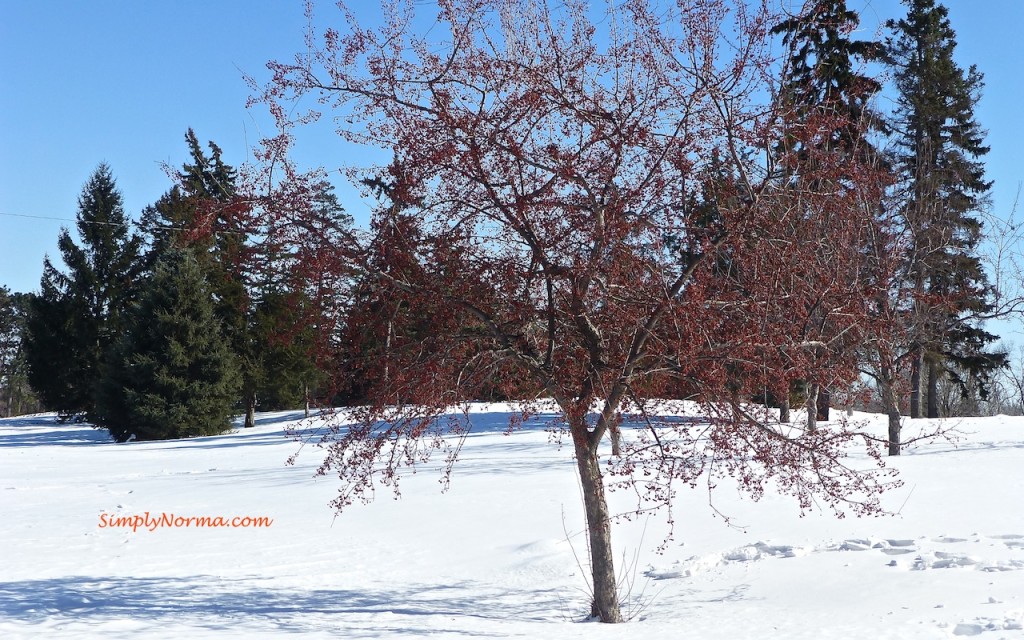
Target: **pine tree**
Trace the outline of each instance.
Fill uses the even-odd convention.
[[[83,321],[87,315],[74,298],[60,290],[54,282],[60,274],[47,259],[44,265],[44,273],[41,283],[41,292],[30,300],[25,348],[29,383],[45,407],[58,413],[61,419],[68,419],[84,414],[93,401],[91,383],[95,373],[89,366],[88,343],[96,340],[83,332],[91,327]]]
[[[260,406],[265,410],[278,410],[306,407],[307,411],[311,392],[317,388],[326,377],[311,356],[313,349],[313,329],[306,321],[303,309],[309,305],[306,296],[282,290],[264,291],[252,314],[251,334],[260,347],[261,360],[259,368],[262,374],[259,384]]]
[[[909,10],[905,19],[888,22],[895,35],[888,41],[898,91],[896,117],[898,151],[896,161],[906,191],[903,211],[914,240],[907,269],[915,292],[914,332],[916,336],[911,375],[911,417],[919,417],[923,374],[928,371],[927,416],[938,417],[938,379],[946,374],[959,381],[966,375],[977,383],[983,394],[992,372],[1006,365],[1006,354],[984,351],[997,337],[982,330],[974,319],[991,310],[990,288],[976,249],[982,233],[982,223],[976,216],[992,184],[985,177],[983,159],[989,149],[984,143],[985,134],[973,115],[983,84],[982,75],[974,65],[965,70],[954,61],[956,35],[950,24],[947,9],[933,0],[903,0]]]
[[[158,261],[138,304],[133,310],[128,331],[111,350],[99,390],[97,423],[106,428],[117,441],[124,441],[134,436],[139,440],[169,439],[222,433],[230,428],[230,420],[237,397],[239,378],[235,359],[221,330],[221,324],[215,313],[210,290],[196,258],[187,251],[169,250]]]
[[[109,167],[103,162],[86,184],[78,200],[77,231],[83,245],[76,244],[67,229],[62,230],[57,244],[69,272],[63,274],[46,258],[40,294],[34,297],[30,306],[26,352],[30,382],[45,404],[65,416],[91,414],[94,408],[95,384],[107,349],[114,339],[122,333],[125,325],[122,314],[137,294],[136,284],[142,268],[140,260],[141,237],[129,231],[129,220],[123,209],[122,198]]]
[[[244,392],[246,408],[246,426],[253,426],[256,403],[266,409],[280,409],[304,406],[308,414],[310,394],[325,379],[324,370],[314,358],[313,330],[317,322],[311,292],[295,286],[296,272],[315,267],[306,263],[302,256],[296,254],[294,245],[295,229],[286,223],[274,225],[262,225],[259,234],[264,241],[246,248],[247,311],[245,339],[235,345],[246,362],[246,381]],[[351,228],[352,218],[346,214],[329,182],[321,181],[309,183],[309,206],[318,222],[333,229]],[[334,291],[328,296],[336,298],[343,294],[339,291]]]
[[[189,129],[185,136],[191,158],[175,176],[176,184],[154,204],[143,210],[141,225],[150,240],[150,263],[154,262],[167,250],[189,247],[195,250],[196,258],[204,269],[223,262],[220,255],[228,248],[244,243],[244,234],[232,216],[238,210],[232,203],[236,192],[237,171],[223,161],[221,149],[213,142],[209,142],[210,154],[204,152],[194,131]]]

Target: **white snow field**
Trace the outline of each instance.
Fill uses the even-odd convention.
[[[322,452],[307,447],[292,467],[284,462],[299,447],[283,430],[302,414],[262,414],[255,429],[181,441],[115,444],[87,425],[60,425],[47,415],[0,420],[0,638],[201,638],[210,637],[606,639],[807,639],[1024,638],[1024,418],[1002,417],[949,421],[961,439],[918,445],[891,462],[906,483],[884,499],[896,516],[840,519],[818,510],[801,517],[793,499],[769,493],[756,503],[721,485],[714,506],[732,518],[729,526],[709,508],[707,491],[683,492],[675,506],[676,536],[663,555],[655,552],[666,530],[662,517],[616,524],[612,536],[623,557],[617,569],[632,585],[629,622],[620,626],[585,622],[587,573],[576,560],[586,557],[583,517],[571,448],[550,444],[541,418],[506,436],[507,406],[479,404],[449,492],[442,494],[437,469],[428,465],[403,481],[403,497],[397,501],[386,491],[336,518],[327,504],[337,492],[337,478],[312,476]],[[269,527],[197,527],[196,517],[271,518]],[[612,511],[624,511],[634,504],[625,494],[612,494]],[[882,427],[881,417],[858,413],[854,418]],[[119,517],[134,523],[137,515],[140,527],[115,526]]]

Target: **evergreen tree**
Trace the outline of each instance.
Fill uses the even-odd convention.
[[[77,231],[83,245],[76,244],[67,229],[62,230],[57,244],[68,272],[62,273],[46,258],[40,294],[34,297],[30,306],[26,352],[30,382],[45,404],[65,416],[89,414],[94,410],[94,388],[107,348],[124,330],[123,312],[135,297],[137,281],[142,268],[140,260],[141,237],[129,231],[129,220],[123,209],[122,198],[109,167],[103,162],[87,182],[78,200]]]
[[[247,268],[243,273],[248,284],[247,293],[246,333],[235,345],[245,362],[244,396],[246,409],[245,426],[253,426],[257,404],[265,409],[279,409],[305,406],[308,413],[309,395],[326,377],[314,357],[313,331],[316,321],[311,293],[294,286],[296,272],[312,267],[296,254],[294,244],[295,230],[285,220],[261,224],[261,243],[246,247]],[[348,229],[353,221],[344,211],[330,183],[321,181],[309,184],[309,199],[307,203],[318,222],[332,229]]]
[[[263,410],[279,410],[300,407],[308,407],[310,393],[320,385],[325,376],[311,356],[313,349],[313,329],[307,322],[304,310],[308,305],[307,297],[282,290],[265,291],[254,307],[251,329],[255,344],[259,346],[261,378],[259,382],[259,403]]]
[[[245,426],[252,427],[257,404],[262,400],[267,408],[281,408],[287,403],[305,403],[306,390],[320,378],[307,352],[309,331],[295,329],[303,323],[294,304],[303,299],[304,293],[289,290],[286,273],[297,259],[273,241],[269,232],[263,234],[258,245],[250,240],[252,208],[237,197],[237,171],[223,161],[221,149],[211,141],[207,154],[192,129],[185,134],[190,157],[177,175],[177,184],[143,213],[142,222],[151,242],[147,261],[153,265],[166,251],[185,247],[193,252],[209,284],[215,308],[241,374],[240,402],[245,408]],[[347,227],[352,222],[342,210],[329,183],[321,183],[311,201],[319,214]],[[261,274],[258,279],[252,275],[253,268]]]
[[[230,428],[230,419],[237,397],[239,380],[236,362],[215,314],[210,290],[196,258],[187,251],[169,250],[158,261],[138,304],[134,307],[128,332],[112,348],[99,390],[97,424],[106,428],[117,441],[126,441],[133,435],[139,440],[169,439],[222,433]]]
[[[976,216],[992,184],[985,177],[983,158],[989,150],[973,113],[983,85],[982,75],[974,65],[965,70],[954,61],[956,35],[950,24],[947,9],[933,0],[903,0],[909,9],[906,18],[888,23],[895,35],[888,42],[898,90],[896,116],[898,153],[895,161],[905,187],[903,212],[913,236],[908,269],[915,293],[914,332],[916,337],[911,375],[911,417],[919,417],[923,373],[928,372],[927,415],[938,418],[938,379],[946,374],[961,382],[965,375],[973,380],[984,395],[991,373],[1007,364],[1006,353],[984,351],[997,337],[982,330],[975,319],[991,310],[990,288],[976,249],[982,233],[982,223]]]
[[[259,368],[259,358],[254,356],[249,329],[252,301],[244,265],[248,249],[248,236],[239,218],[247,215],[248,207],[237,202],[237,171],[223,160],[221,149],[213,142],[209,143],[209,155],[204,151],[194,131],[189,128],[185,137],[191,158],[177,175],[177,184],[154,204],[143,212],[142,225],[149,237],[150,247],[146,261],[152,265],[170,250],[187,249],[192,252],[208,283],[214,302],[215,315],[219,318],[244,382],[240,398],[247,408],[247,426],[255,408],[257,386],[263,376]]]
[[[44,265],[44,274],[41,281],[41,292],[30,299],[25,346],[29,384],[47,409],[56,411],[62,420],[83,415],[92,402],[92,384],[95,372],[89,366],[88,343],[96,341],[85,332],[90,328],[90,323],[85,322],[86,315],[76,299],[60,290],[54,282],[60,274],[47,259]]]
[[[789,52],[786,64],[786,74],[780,98],[789,115],[790,127],[775,149],[781,182],[798,192],[802,189],[826,190],[840,188],[846,171],[856,171],[858,166],[878,164],[880,154],[868,138],[871,133],[885,130],[883,121],[871,106],[871,101],[881,89],[881,84],[864,72],[865,65],[884,59],[884,47],[878,42],[850,39],[859,23],[859,15],[847,7],[846,0],[814,0],[806,5],[802,13],[778,24],[771,32],[782,35]],[[808,431],[815,431],[817,419],[828,420],[830,395],[827,383],[792,379],[788,387],[777,391],[781,419],[788,420],[790,399],[798,397],[808,406]],[[823,170],[823,165],[836,165],[839,171]],[[830,185],[814,184],[822,179],[826,175]],[[820,215],[818,211],[807,211],[808,216]],[[808,175],[819,175],[808,184]],[[824,322],[824,316],[814,322]]]
[[[209,143],[209,157],[203,150],[194,131],[190,128],[185,136],[191,158],[175,176],[177,183],[153,205],[146,208],[141,217],[141,225],[149,239],[150,263],[154,263],[168,249],[192,248],[202,268],[212,270],[216,264],[224,271],[229,266],[224,258],[236,255],[224,256],[232,248],[235,254],[246,239],[241,227],[233,217],[239,210],[235,203],[237,171],[222,160],[222,150],[213,142]]]
[[[782,35],[789,52],[781,99],[791,112],[790,121],[805,130],[813,125],[814,136],[792,136],[783,141],[777,150],[780,154],[795,153],[785,171],[799,176],[799,164],[813,161],[807,146],[849,157],[854,156],[874,161],[877,151],[864,134],[883,129],[883,121],[871,106],[871,101],[881,88],[879,81],[864,72],[866,64],[882,61],[886,49],[879,42],[850,39],[859,23],[859,15],[846,7],[846,0],[815,0],[807,5],[804,12],[777,25],[771,32]]]
[[[11,293],[7,287],[0,286],[0,416],[9,416],[35,412],[41,409],[28,383],[25,356],[24,341],[27,330],[27,318],[31,294]]]

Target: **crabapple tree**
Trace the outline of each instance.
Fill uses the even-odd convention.
[[[270,226],[292,230],[310,290],[325,293],[323,283],[357,280],[358,304],[325,294],[318,322],[330,336],[320,347],[359,353],[358,373],[366,405],[355,412],[356,420],[325,439],[322,472],[337,473],[343,484],[335,507],[371,497],[376,482],[396,486],[402,471],[438,453],[454,464],[465,427],[451,408],[497,391],[527,396],[519,406],[527,414],[542,400],[558,405],[562,432],[571,440],[583,490],[593,583],[592,614],[605,622],[621,622],[605,486],[635,488],[642,508],[671,507],[675,488],[729,473],[757,497],[771,481],[809,508],[814,498],[840,511],[875,512],[888,477],[881,468],[855,469],[843,460],[857,432],[840,422],[812,433],[794,433],[745,400],[767,390],[779,397],[786,379],[849,381],[856,378],[856,355],[848,348],[877,318],[861,285],[873,209],[881,180],[875,167],[813,144],[816,124],[791,113],[779,96],[781,66],[773,59],[771,27],[780,20],[763,2],[724,0],[614,3],[600,16],[584,2],[441,0],[428,12],[417,2],[385,1],[382,21],[368,29],[343,3],[338,28],[318,28],[311,16],[306,52],[287,62],[271,62],[272,79],[255,87],[253,103],[267,105],[280,130],[265,142],[265,159],[277,169],[278,180],[263,181],[262,210]],[[282,160],[301,126],[331,116],[343,141],[385,151],[390,162],[345,167],[354,180],[381,197],[368,230],[326,231],[302,200],[304,179]],[[659,419],[658,399],[685,397],[703,403],[706,419],[697,424]],[[803,139],[801,164],[809,174],[797,188],[779,178],[792,163],[775,142]]]

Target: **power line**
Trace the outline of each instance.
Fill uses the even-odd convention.
[[[144,228],[140,222],[132,220],[125,222],[99,221],[85,221],[81,220],[57,217],[3,212],[0,212],[0,216],[57,221],[69,223],[105,226],[123,227],[125,228],[134,227],[140,231],[162,230],[173,231],[188,231],[188,227],[181,227],[158,225],[148,225]],[[232,231],[226,230],[215,230],[215,234],[247,235],[243,232]]]
[[[69,222],[75,222],[75,220],[64,218],[23,214],[0,212],[0,216],[16,217],[45,220],[51,220]],[[109,222],[107,223],[95,223],[98,224],[105,224],[118,225],[123,223],[117,223]]]

